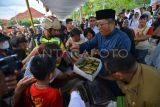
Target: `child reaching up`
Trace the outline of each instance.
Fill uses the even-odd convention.
[[[25,107],[62,107],[62,99],[59,90],[51,87],[49,86],[49,82],[54,76],[54,72],[56,63],[56,59],[55,58],[48,55],[46,55],[42,54],[44,55],[39,55],[35,56],[31,62],[30,70],[33,75],[37,80],[36,82],[32,84],[26,89],[24,97],[25,97]]]

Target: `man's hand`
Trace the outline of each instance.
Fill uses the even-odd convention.
[[[25,77],[19,81],[15,90],[14,98],[13,103],[13,107],[17,107],[17,105],[20,101],[21,95],[22,97],[22,93],[28,86],[28,85],[36,81],[37,80],[33,77]]]
[[[7,90],[5,91],[11,91],[15,89],[17,84],[17,75],[13,74],[14,75],[11,75],[7,77],[5,77],[5,83]]]
[[[24,65],[31,57],[36,55],[39,54],[39,53],[42,49],[38,46],[39,47],[35,47],[31,52],[22,62]]]
[[[6,77],[1,71],[0,74],[0,98],[4,95],[11,91],[15,89],[17,84],[17,75],[15,74],[10,75]]]

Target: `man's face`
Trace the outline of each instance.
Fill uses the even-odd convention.
[[[94,18],[90,18],[89,22],[90,26],[90,27],[94,27],[96,24],[96,19]]]
[[[122,26],[126,28],[130,27],[129,26],[129,21],[128,20],[124,20],[123,25]]]
[[[110,75],[116,80],[119,81],[125,81],[125,75],[123,73],[119,72],[116,72]]]
[[[113,23],[109,23],[107,20],[103,19],[101,20],[99,20],[97,21],[99,30],[101,34],[101,35],[105,36],[111,33],[113,29],[112,30]]]
[[[7,41],[0,42],[0,49],[8,49],[9,47],[10,46],[8,41],[6,40]]]
[[[72,29],[73,27],[73,22],[71,21],[67,23],[66,26],[67,28]]]
[[[54,35],[59,36],[60,34],[60,30],[58,29],[52,29],[51,35],[52,33],[53,37]]]
[[[111,71],[108,67],[108,64],[106,63],[104,64],[105,68],[106,72],[107,71],[109,76],[107,76],[112,78],[112,80],[120,81],[124,81],[125,77],[126,76],[122,73],[117,71],[115,72]]]
[[[85,23],[85,18],[82,18],[82,22]]]
[[[45,28],[44,30],[44,36],[48,38],[49,37],[51,36],[51,29],[46,30]]]

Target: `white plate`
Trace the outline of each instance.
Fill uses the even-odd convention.
[[[97,72],[95,72],[92,74],[88,74],[83,71],[77,67],[76,64],[77,64],[81,63],[84,59],[80,58],[82,59],[78,59],[78,61],[77,61],[75,65],[74,63],[74,67],[73,71],[83,77],[91,81],[93,81],[98,74],[101,69],[102,65],[102,64],[101,60],[93,57],[89,57],[85,58],[85,59],[89,59],[98,61],[99,63],[99,65],[96,71]]]

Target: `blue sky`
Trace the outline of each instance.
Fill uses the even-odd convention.
[[[26,0],[0,0],[0,19],[9,19],[14,16],[20,12],[24,12],[27,8],[25,1]],[[35,0],[29,0],[30,6],[31,7],[32,7],[39,11],[43,13],[45,13],[45,8],[44,10],[43,6],[41,2],[39,3]]]

